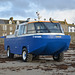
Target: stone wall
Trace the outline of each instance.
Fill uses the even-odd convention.
[[[0,53],[2,49],[3,51],[4,49],[4,44],[0,44]]]
[[[4,44],[4,38],[0,38],[0,44]]]

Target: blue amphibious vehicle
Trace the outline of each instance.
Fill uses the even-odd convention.
[[[16,26],[16,29],[14,35],[12,35],[6,36],[5,40],[4,41],[5,50],[7,50],[7,55],[9,58],[13,58],[15,53],[16,54],[22,55],[23,61],[32,61],[32,58],[38,58],[40,54],[41,55],[52,55],[54,60],[58,61],[62,61],[63,57],[64,51],[67,51],[68,50],[71,38],[70,35],[65,35],[60,24],[58,22],[42,21],[36,21],[32,22],[26,22],[22,24]]]

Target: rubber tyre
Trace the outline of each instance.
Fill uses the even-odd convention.
[[[53,55],[53,59],[56,61],[60,61],[59,62],[63,61],[64,57],[64,53],[63,52],[59,54],[58,55],[58,56]]]
[[[29,54],[26,48],[23,48],[22,55],[22,60],[25,62],[31,62],[32,60],[32,54]]]
[[[14,54],[10,53],[10,48],[8,46],[7,51],[7,57],[10,58],[14,58]]]

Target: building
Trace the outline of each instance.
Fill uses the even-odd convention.
[[[12,17],[8,20],[4,19],[0,19],[0,36],[5,36],[14,34],[14,33],[16,26],[17,25],[21,23],[24,23],[26,21],[24,20],[13,20],[13,17]],[[0,38],[0,44],[4,44],[4,39],[2,38]]]
[[[16,26],[17,25],[21,23],[24,23],[26,21],[22,20],[13,20],[13,18],[12,16],[9,20],[1,19],[0,20],[0,36],[4,36],[9,35],[15,34],[14,33]]]
[[[67,35],[71,35],[71,43],[75,43],[75,27],[74,23],[72,24],[68,24],[66,21],[66,20],[62,21],[59,21],[59,22],[61,25],[63,29],[65,34]]]
[[[74,23],[72,24],[68,24],[66,20],[62,21],[58,21],[61,25],[65,33],[66,32],[75,32],[75,27]]]
[[[75,32],[75,25],[71,24],[68,24],[68,32]]]
[[[9,35],[15,34],[14,33],[16,26],[17,25],[21,23],[24,23],[26,21],[24,20],[13,20],[13,18],[12,16],[9,20],[1,19],[0,20],[0,36],[4,36]],[[61,25],[65,33],[66,32],[75,32],[75,25],[73,24],[68,24],[66,20],[66,19],[63,21],[58,21]]]
[[[15,29],[16,25],[15,24],[9,25],[11,24],[0,24],[0,36],[4,36],[14,34]]]

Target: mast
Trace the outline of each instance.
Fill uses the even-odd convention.
[[[41,16],[40,15],[38,11],[37,10],[36,14],[38,18],[38,21],[40,21]]]

